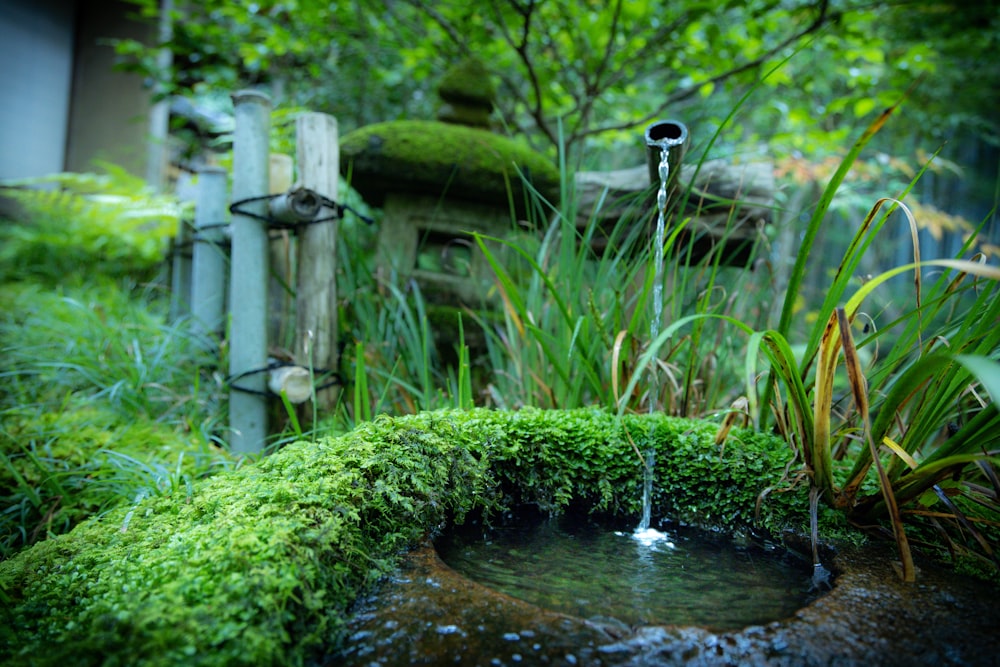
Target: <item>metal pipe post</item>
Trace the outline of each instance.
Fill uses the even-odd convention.
[[[261,453],[267,436],[267,375],[263,370],[267,365],[267,284],[269,269],[267,225],[251,215],[233,214],[232,220],[231,280],[230,285],[230,375],[232,382],[230,396],[230,449],[235,454]],[[266,195],[269,190],[269,130],[271,103],[269,96],[256,91],[246,90],[233,94],[235,121],[233,153],[234,176],[232,198],[236,202]],[[241,209],[249,213],[263,216],[266,212],[265,201],[241,204]]]
[[[199,171],[195,216],[195,235],[193,251],[192,284],[192,332],[197,340],[210,349],[217,349],[217,343],[224,333],[226,273],[227,254],[223,246],[225,235],[223,227],[227,217],[227,175],[224,169],[208,166]]]

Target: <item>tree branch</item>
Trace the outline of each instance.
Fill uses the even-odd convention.
[[[587,137],[611,131],[627,130],[650,122],[658,117],[669,107],[694,96],[704,86],[708,84],[714,85],[760,66],[782,50],[806,36],[819,30],[830,18],[828,10],[828,0],[820,0],[819,11],[815,20],[800,31],[786,38],[763,54],[752,60],[730,69],[699,83],[679,90],[667,96],[663,103],[639,120],[616,124],[600,126],[584,130],[574,139],[579,140]]]

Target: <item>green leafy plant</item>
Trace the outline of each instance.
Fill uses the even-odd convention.
[[[0,282],[29,276],[44,277],[52,282],[63,281],[68,275],[91,270],[99,264],[102,274],[147,276],[164,258],[171,241],[176,235],[187,210],[172,196],[154,194],[143,181],[111,163],[99,163],[105,173],[63,173],[36,178],[0,182],[0,194],[15,201],[21,208],[22,223],[0,225]]]
[[[977,381],[987,382],[1000,341],[995,331],[996,285],[1000,271],[983,263],[954,260],[921,260],[913,215],[896,200],[880,199],[862,222],[834,276],[799,362],[787,342],[799,287],[811,254],[812,242],[837,189],[859,153],[896,109],[890,106],[865,130],[834,174],[810,222],[792,270],[777,330],[753,334],[747,369],[748,384],[754,376],[753,362],[762,343],[772,364],[772,373],[786,385],[790,415],[780,406],[773,411],[790,440],[798,443],[807,473],[826,502],[842,509],[859,522],[888,517],[900,552],[903,579],[911,582],[915,575],[899,507],[912,502],[940,480],[941,469],[933,466],[935,459],[949,459],[948,472],[961,478],[962,469],[972,476],[965,487],[966,495],[992,513],[998,509],[994,500],[978,492],[977,479],[991,466],[991,438],[967,441],[967,433],[944,444],[933,443],[933,438],[953,417],[958,395],[974,388],[968,368],[954,355],[973,354],[978,361],[968,364],[983,371]],[[866,383],[850,329],[866,297],[886,281],[910,270],[914,276],[914,308],[888,327],[903,326],[887,358],[873,370],[873,388]],[[914,264],[884,272],[870,279],[840,306],[858,264],[890,216],[881,209],[887,204],[903,209],[914,231]],[[860,426],[844,424],[841,432],[859,429],[864,447],[852,454],[846,445],[834,446],[834,378],[839,352],[843,353]],[[876,467],[881,500],[858,498],[859,489],[871,465]],[[982,546],[988,543],[952,503],[941,516],[957,522]],[[834,482],[834,458],[857,457],[842,488]],[[891,448],[903,458],[883,465],[877,448],[895,443],[897,427],[906,444]],[[922,289],[923,270],[933,265],[950,269],[938,279],[927,295]],[[977,299],[962,306],[963,283],[970,275],[987,279],[985,284],[976,281]],[[979,420],[995,425],[995,405],[984,403],[974,410]],[[907,467],[899,464],[927,446],[927,461]],[[774,384],[768,382],[760,410],[770,410],[769,397]],[[873,424],[868,417],[873,410],[879,415]],[[805,385],[814,376],[812,395]],[[924,344],[924,340],[937,342],[939,349]],[[984,547],[985,556],[992,557],[992,547]],[[866,342],[875,342],[881,334],[873,334]],[[755,387],[748,386],[749,396],[755,397]],[[762,411],[760,425],[769,422]]]
[[[0,343],[8,363],[0,374],[0,491],[5,510],[0,518],[0,554],[7,555],[26,544],[67,531],[82,520],[144,490],[150,494],[162,493],[161,480],[196,479],[227,465],[227,457],[215,442],[221,404],[220,386],[210,373],[212,363],[180,326],[163,325],[163,315],[141,304],[130,291],[92,277],[92,287],[64,287],[59,293],[26,281],[0,286],[0,294],[7,306],[0,318]]]

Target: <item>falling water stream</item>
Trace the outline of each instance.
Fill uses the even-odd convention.
[[[650,342],[655,341],[659,334],[663,307],[664,253],[670,174],[670,157],[672,148],[682,147],[687,137],[686,127],[680,123],[669,121],[654,124],[646,130],[647,146],[659,151],[658,177],[660,182],[657,197],[657,220],[653,244],[654,258],[654,274]],[[642,511],[640,522],[634,533],[636,539],[646,544],[669,540],[667,535],[650,527],[655,458],[655,450],[651,442],[645,452],[643,484]],[[659,392],[658,374],[654,362],[649,370],[649,411],[653,414],[657,409],[657,400]]]

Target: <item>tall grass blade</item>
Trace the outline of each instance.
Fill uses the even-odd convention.
[[[465,340],[464,325],[460,312],[458,318],[459,331],[457,384],[455,395],[457,399],[457,408],[462,409],[470,409],[474,407],[474,403],[471,374],[470,352]]]
[[[871,434],[868,406],[867,388],[858,354],[851,333],[847,314],[843,308],[838,308],[836,313],[841,345],[843,349],[849,381],[856,407],[862,417],[864,426],[863,435],[876,466],[883,498],[887,506],[901,562],[901,578],[908,583],[915,581],[916,573],[911,552],[898,505],[889,479],[876,452],[876,446]]]
[[[790,272],[777,328],[777,332],[787,338],[790,332],[795,306],[806,272],[815,240],[836,193],[840,188],[848,172],[862,151],[888,120],[909,94],[909,90],[900,100],[886,109],[872,122],[855,142],[828,183],[804,233],[796,255],[796,260]],[[763,428],[767,425],[767,408],[772,384],[768,383],[765,387],[765,397],[760,407],[763,412],[758,420]],[[804,357],[804,366],[808,363],[816,342],[811,342]],[[820,318],[824,318],[828,315],[821,312]]]
[[[355,344],[355,366],[354,389],[354,415],[356,423],[367,422],[371,420],[371,407],[369,402],[368,381],[365,360],[365,345],[360,341]]]
[[[824,501],[831,505],[835,504],[832,468],[831,429],[834,377],[841,348],[842,328],[847,325],[840,322],[841,308],[827,320],[819,346],[819,358],[815,378],[814,401],[814,431],[808,459],[812,462],[814,476],[813,481],[822,491]]]

